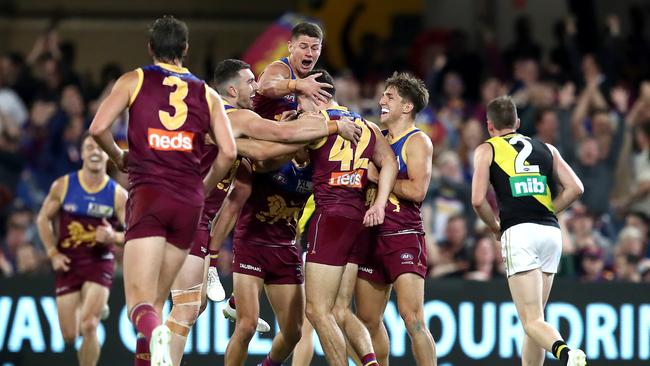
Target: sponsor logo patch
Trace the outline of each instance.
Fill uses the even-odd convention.
[[[239,266],[241,269],[255,271],[260,273],[262,272],[260,267],[257,267],[252,265],[240,263]]]
[[[369,267],[361,266],[359,268],[360,271],[370,274],[372,274],[374,273],[374,269]]]
[[[414,256],[412,254],[408,253],[402,253],[400,256],[401,259],[405,261],[408,260],[413,260]]]
[[[512,195],[513,197],[517,197],[539,195],[545,195],[547,192],[546,188],[547,186],[547,180],[546,176],[513,176],[509,178]]]
[[[361,169],[349,172],[333,172],[330,177],[329,182],[329,186],[340,186],[354,188],[362,188],[362,179],[364,175],[365,171]]]
[[[193,145],[193,139],[194,133],[185,131],[172,131],[150,128],[148,130],[148,139],[149,147],[154,150],[167,151],[179,151],[188,152],[192,151]]]

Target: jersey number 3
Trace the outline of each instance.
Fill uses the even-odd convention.
[[[526,165],[526,160],[532,152],[532,146],[529,140],[521,136],[515,136],[508,141],[513,146],[519,143],[523,144],[523,148],[517,155],[515,159],[515,173],[518,174],[539,173],[540,169],[538,165]]]
[[[163,110],[158,111],[159,118],[163,126],[168,130],[175,130],[181,127],[185,122],[187,118],[188,107],[184,100],[187,96],[188,92],[188,83],[176,76],[166,76],[163,81],[163,85],[173,87],[175,86],[175,90],[170,93],[169,100],[169,104],[175,109],[173,116],[168,112]]]

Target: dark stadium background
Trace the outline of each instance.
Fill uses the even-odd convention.
[[[586,184],[581,202],[559,217],[566,235],[561,266],[547,311],[549,322],[559,325],[570,346],[584,348],[591,365],[644,365],[650,361],[650,265],[648,239],[650,208],[650,60],[650,3],[642,1],[572,0],[345,0],[206,1],[202,0],[141,2],[108,0],[0,0],[0,366],[69,365],[75,362],[74,351],[63,347],[54,309],[52,272],[36,232],[34,217],[53,179],[80,166],[78,143],[104,93],[120,73],[151,62],[146,51],[146,27],[154,18],[169,13],[187,22],[190,32],[190,52],[184,64],[198,76],[208,79],[215,64],[226,57],[246,57],[257,71],[284,53],[282,34],[288,24],[306,18],[321,22],[327,34],[320,64],[335,74],[339,102],[375,120],[383,80],[395,70],[411,70],[426,81],[431,95],[430,106],[417,117],[418,126],[431,136],[435,146],[434,173],[423,208],[430,257],[425,312],[438,345],[439,365],[516,365],[520,329],[504,281],[499,249],[472,212],[469,197],[473,150],[485,137],[485,102],[505,92],[514,96],[522,123],[521,132],[555,144]],[[131,364],[132,330],[124,315],[123,287],[117,278],[110,298],[112,316],[102,324],[105,338],[100,365]],[[220,364],[231,326],[219,316],[219,304],[212,304],[198,325],[184,364]],[[388,308],[385,318],[391,340],[392,364],[412,365],[409,342],[393,303]],[[269,334],[253,341],[249,365],[260,361],[270,347]],[[229,255],[226,249],[219,271],[229,288]],[[273,42],[254,42],[263,34],[277,35]],[[124,137],[125,123],[119,123],[115,133]],[[316,355],[313,365],[325,365],[323,357]],[[269,307],[265,304],[263,317],[273,319]],[[112,171],[112,175],[123,183],[125,177]]]

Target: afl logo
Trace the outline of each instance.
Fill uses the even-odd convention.
[[[405,261],[409,261],[414,259],[414,256],[412,254],[408,253],[402,253],[400,256],[401,260]]]

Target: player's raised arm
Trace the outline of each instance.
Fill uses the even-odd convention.
[[[472,181],[472,190],[471,199],[473,207],[478,216],[482,219],[496,236],[498,241],[500,237],[500,223],[486,199],[487,192],[490,182],[490,175],[489,170],[493,157],[492,147],[487,143],[483,143],[476,148],[474,156],[474,173]]]
[[[45,247],[47,255],[50,258],[54,271],[69,271],[70,258],[61,253],[57,249],[57,241],[54,230],[53,222],[61,208],[67,187],[67,177],[62,177],[54,181],[47,196],[46,197],[38,214],[36,222],[39,235]]]
[[[320,100],[325,102],[333,96],[324,89],[331,88],[331,84],[319,82],[315,80],[322,74],[317,74],[311,75],[303,79],[290,79],[290,70],[284,65],[280,63],[275,63],[268,66],[264,73],[260,76],[258,93],[271,98],[280,98],[289,94],[296,93],[300,93],[310,97],[315,100]]]
[[[107,153],[109,157],[117,166],[121,171],[126,171],[126,153],[116,144],[111,131],[111,127],[115,121],[124,110],[132,102],[131,98],[135,91],[139,78],[138,71],[133,70],[123,75],[118,79],[110,93],[101,104],[90,126],[89,131],[93,138],[102,149]]]
[[[237,156],[237,152],[229,118],[225,112],[221,98],[214,90],[209,89],[208,96],[211,107],[210,117],[211,133],[219,149],[218,155],[204,180],[204,186],[205,192],[210,192],[227,174]]]
[[[393,191],[398,197],[415,202],[422,202],[426,195],[431,175],[432,168],[433,146],[430,139],[423,133],[419,132],[411,136],[406,146],[406,156],[409,158],[404,162],[407,166],[408,170],[408,179],[397,179]]]
[[[562,190],[553,201],[553,205],[556,214],[560,213],[570,206],[574,202],[584,193],[584,187],[581,181],[572,169],[566,162],[555,147],[549,144],[547,144],[553,155],[553,169],[556,181],[562,186]]]
[[[390,146],[376,125],[369,123],[376,137],[376,141],[372,158],[372,162],[380,169],[379,173],[377,194],[373,205],[368,210],[364,218],[364,224],[367,226],[374,226],[383,223],[385,211],[385,207],[389,196],[395,184],[398,168],[396,158],[394,153]]]

